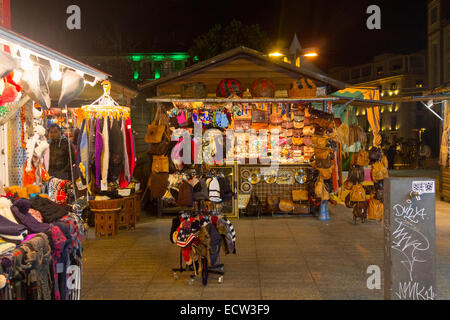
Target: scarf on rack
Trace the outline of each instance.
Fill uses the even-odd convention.
[[[59,285],[59,279],[57,269],[57,261],[61,256],[63,252],[66,241],[67,240],[63,233],[58,226],[51,225],[50,232],[52,251],[53,276],[54,296],[55,300],[61,300],[60,290]]]
[[[95,147],[96,125],[96,120],[95,118],[91,118],[90,120],[89,118],[88,130],[87,135],[88,133],[88,165],[87,182],[88,186],[91,181],[95,180],[95,174],[94,170],[95,166]],[[91,175],[94,175],[94,178],[91,177]]]
[[[16,223],[13,222],[6,218],[2,216],[0,216],[0,237],[2,237],[6,239],[18,239],[22,236],[21,242],[22,240],[23,242],[23,234],[26,233],[26,229],[27,229],[24,225]]]
[[[82,184],[86,186],[87,178],[87,172],[89,155],[88,148],[88,141],[87,122],[84,118],[81,128],[79,136],[78,148],[77,159],[77,167]]]
[[[101,185],[107,185],[108,176],[109,158],[110,154],[109,145],[109,138],[108,131],[109,133],[108,121],[108,117],[105,117],[104,120],[102,136],[103,142],[103,149],[101,155],[101,161],[102,165],[101,170]]]
[[[96,184],[98,188],[101,188],[100,181],[101,183],[101,158],[103,147],[103,141],[102,137],[101,132],[100,118],[97,117],[96,127],[95,144],[95,170]]]

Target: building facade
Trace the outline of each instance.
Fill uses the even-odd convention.
[[[81,60],[91,65],[112,75],[112,78],[123,83],[134,86],[145,81],[157,79],[168,74],[184,69],[189,62],[189,55],[185,52],[174,52],[172,53],[133,53],[125,55],[115,56],[90,56],[80,57]]]
[[[450,2],[442,0],[428,0],[428,21],[427,25],[428,45],[428,81],[430,89],[438,87],[450,83]]]
[[[423,138],[427,135],[432,135],[431,132],[423,133],[433,126],[433,120],[428,111],[422,106],[420,102],[401,102],[403,96],[421,95],[427,85],[426,60],[426,51],[421,51],[416,53],[404,55],[396,54],[383,54],[374,57],[373,62],[352,67],[340,67],[334,68],[329,71],[330,76],[334,78],[351,84],[360,87],[378,87],[380,91],[381,99],[391,101],[398,101],[392,107],[381,107],[381,132],[388,142],[399,141],[418,141],[419,135]],[[365,108],[358,108],[356,111],[359,123],[365,130],[370,131],[370,127],[367,120]]]

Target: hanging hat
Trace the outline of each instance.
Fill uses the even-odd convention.
[[[21,84],[25,93],[34,101],[43,107],[47,109],[51,108],[51,102],[49,92],[48,81],[49,77],[47,72],[44,69],[37,66],[34,66],[29,70],[24,71],[20,84]]]
[[[13,71],[16,67],[16,62],[12,56],[2,50],[0,50],[0,78],[4,78],[5,77]]]
[[[58,107],[61,108],[69,103],[79,96],[79,94],[83,91],[85,83],[84,79],[81,75],[74,71],[66,69],[62,77],[61,95],[58,103]]]

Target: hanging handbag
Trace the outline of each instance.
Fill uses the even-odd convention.
[[[379,181],[389,177],[388,171],[381,162],[375,162],[372,166],[372,177],[373,181]]]
[[[382,202],[373,198],[372,197],[369,201],[369,205],[367,217],[370,220],[381,220],[383,217],[384,210]]]
[[[319,136],[313,136],[312,138],[312,142],[315,147],[325,148],[328,143],[328,138]]]
[[[315,130],[314,126],[304,126],[303,130],[303,134],[309,136],[310,136],[314,135],[315,131]]]
[[[298,137],[296,138],[302,137],[303,133],[303,129],[299,128],[297,128],[293,130],[293,136]]]
[[[294,128],[294,122],[292,121],[284,121],[281,126],[284,129],[290,129]]]
[[[278,196],[268,196],[267,199],[267,206],[266,211],[270,213],[273,213],[278,211],[278,208],[280,200]]]
[[[364,150],[360,150],[357,154],[354,154],[352,159],[353,161],[352,165],[353,164],[355,164],[362,167],[370,165],[369,164],[369,152]]]
[[[332,167],[328,167],[330,168],[317,168],[317,169],[319,172],[319,177],[324,180],[326,180],[331,179],[332,173]]]
[[[280,198],[279,208],[281,211],[287,213],[287,212],[291,212],[293,209],[294,205],[292,201],[292,199],[288,198],[282,198],[281,200]]]
[[[363,186],[360,184],[356,184],[355,186],[354,184],[350,192],[350,201],[355,202],[361,202],[366,200],[366,193]]]
[[[312,137],[310,136],[304,136],[303,139],[303,144],[305,144],[307,146],[312,146]]]
[[[263,123],[268,124],[268,112],[263,110],[253,109],[251,115],[251,119],[252,123]]]
[[[333,152],[330,151],[332,150],[327,149],[323,149],[315,148],[315,155],[316,159],[333,159]]]
[[[276,107],[272,106],[272,113],[269,118],[270,120],[270,124],[278,126],[282,124],[283,120],[282,121],[281,111],[279,108],[278,104]]]
[[[293,136],[292,139],[292,143],[297,146],[299,146],[303,144],[303,138],[298,138]]]
[[[152,167],[152,173],[168,173],[169,171],[169,160],[167,156],[161,155],[155,155],[153,156]]]
[[[309,199],[309,195],[308,190],[292,190],[292,198],[294,202],[297,201],[306,201]]]
[[[162,137],[167,127],[163,124],[161,124],[160,113],[161,115],[161,108],[158,108],[154,119],[152,123],[148,125],[146,136],[145,135],[144,141],[147,143],[160,143],[162,139]]]

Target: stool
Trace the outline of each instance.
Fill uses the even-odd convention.
[[[96,238],[108,238],[114,236],[118,233],[118,223],[117,219],[118,215],[117,213],[105,213],[95,212],[95,230]]]
[[[142,196],[143,192],[142,191],[138,191],[135,195],[136,199],[135,208],[135,213],[136,221],[139,222],[140,220],[141,208],[141,204]]]
[[[114,236],[118,233],[119,222],[118,216],[123,206],[123,199],[115,199],[111,200],[89,200],[89,206],[91,210],[95,216],[95,228],[96,238],[106,238]]]
[[[124,198],[124,203],[123,208],[119,215],[119,229],[123,229],[130,230],[131,228],[135,229],[136,218],[135,215],[135,203],[136,199],[133,195],[128,197]]]

